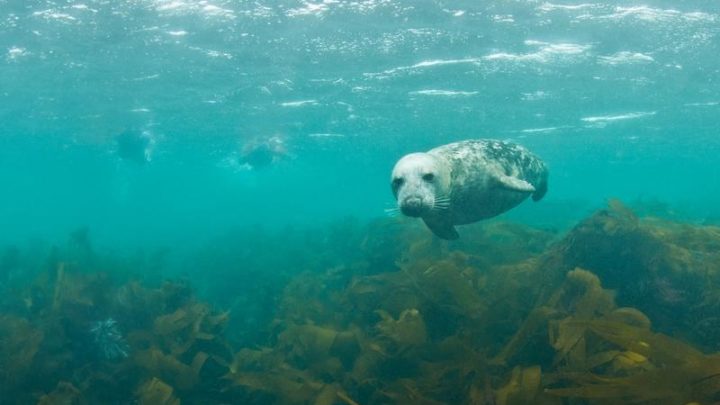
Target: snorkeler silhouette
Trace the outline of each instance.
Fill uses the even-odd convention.
[[[142,164],[151,162],[152,152],[155,142],[154,136],[149,131],[127,130],[116,136],[115,140],[117,144],[117,152],[119,157],[124,160],[131,161]]]
[[[277,162],[287,156],[288,152],[284,140],[279,136],[271,136],[273,137],[263,139],[259,138],[251,141],[245,144],[242,149],[238,160],[240,164],[248,169],[255,170],[267,167]]]

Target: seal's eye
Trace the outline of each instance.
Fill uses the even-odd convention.
[[[404,179],[399,177],[398,178],[394,178],[392,182],[392,186],[396,188],[401,186],[404,182]]]
[[[422,176],[422,177],[424,181],[430,182],[434,180],[435,175],[431,173],[427,173]]]

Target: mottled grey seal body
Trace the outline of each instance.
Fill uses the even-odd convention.
[[[437,147],[427,152],[406,155],[397,162],[392,173],[392,189],[402,213],[412,217],[421,217],[430,229],[438,236],[444,239],[457,239],[459,235],[453,226],[471,223],[498,215],[516,206],[532,194],[533,201],[538,201],[546,194],[548,172],[544,163],[536,156],[520,145],[498,140],[468,140]]]

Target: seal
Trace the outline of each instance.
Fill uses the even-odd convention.
[[[138,163],[143,164],[151,162],[153,150],[156,142],[155,136],[149,130],[136,130],[128,129],[114,138],[117,144],[117,154],[121,159]]]
[[[450,241],[460,236],[454,226],[468,224],[499,215],[518,205],[530,195],[535,202],[541,200],[547,191],[548,169],[542,160],[522,146],[506,141],[482,139],[478,140],[466,140],[437,147],[425,153],[413,153],[403,156],[396,164],[392,172],[391,187],[400,211],[406,216],[422,218],[430,230],[439,237]]]
[[[282,137],[278,136],[273,136],[266,139],[258,138],[244,145],[239,156],[239,163],[244,167],[248,169],[261,169],[276,163],[288,155],[288,151]]]

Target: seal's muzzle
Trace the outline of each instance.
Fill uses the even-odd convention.
[[[410,197],[403,200],[400,209],[403,214],[407,216],[414,217],[420,217],[424,209],[423,202],[420,197]]]

